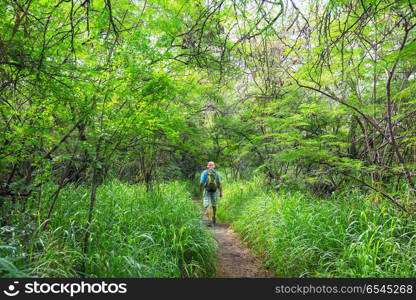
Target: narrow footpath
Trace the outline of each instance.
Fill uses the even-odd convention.
[[[273,277],[270,272],[261,268],[262,262],[252,255],[249,250],[241,241],[234,231],[229,228],[229,224],[217,224],[213,227],[210,227],[218,244],[219,254],[218,252],[219,259],[217,267],[217,278],[269,278]]]
[[[270,271],[262,269],[262,262],[251,253],[249,248],[245,246],[235,232],[230,228],[229,224],[223,223],[218,223],[211,227],[207,227],[213,232],[218,248],[218,253],[217,278],[272,278],[273,276]],[[201,198],[194,198],[198,205],[201,206]]]

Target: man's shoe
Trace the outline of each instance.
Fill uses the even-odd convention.
[[[215,224],[216,224],[216,217],[213,217],[212,219],[212,223]]]

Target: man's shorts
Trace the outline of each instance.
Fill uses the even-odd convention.
[[[204,188],[203,197],[203,204],[204,208],[207,208],[210,204],[212,207],[216,207],[217,200],[218,196],[218,189],[217,191],[212,193],[211,192],[207,192]]]

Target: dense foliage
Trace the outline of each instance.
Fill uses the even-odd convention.
[[[217,120],[215,133],[220,139],[218,148],[224,150],[228,163],[239,172],[250,166],[268,175],[269,181],[279,184],[296,180],[309,182],[312,189],[330,192],[357,184],[367,190],[377,191],[379,195],[403,210],[413,211],[415,200],[415,157],[416,151],[415,103],[416,15],[411,1],[330,1],[322,7],[322,1],[312,1],[307,5],[297,6],[285,5],[284,16],[271,26],[265,33],[246,40],[241,44],[242,62],[247,73],[236,82],[236,91],[230,104],[225,107],[222,115]]]
[[[233,177],[249,179],[258,173],[271,188],[297,185],[310,190],[315,197],[327,199],[353,187],[364,205],[357,211],[366,211],[367,200],[386,210],[385,214],[406,220],[414,217],[416,194],[416,126],[414,121],[416,110],[416,23],[415,4],[409,0],[280,0],[276,1],[228,0],[66,0],[54,1],[12,0],[0,2],[0,195],[2,252],[26,247],[29,235],[16,246],[8,246],[13,240],[10,230],[24,224],[35,230],[34,238],[59,230],[78,230],[72,241],[76,245],[76,268],[58,273],[42,270],[45,274],[68,276],[84,272],[106,276],[122,274],[108,266],[95,266],[93,255],[102,255],[96,245],[97,223],[103,223],[108,199],[99,198],[100,186],[109,179],[138,184],[149,193],[164,180],[193,179],[209,159]],[[322,209],[350,210],[341,196],[334,196],[335,207]],[[73,219],[62,215],[62,206],[77,216],[76,224],[60,224]],[[11,256],[4,254],[11,259],[0,258],[7,270],[14,270]],[[169,275],[147,270],[142,275]],[[79,201],[88,202],[86,211],[79,208]],[[173,276],[180,274],[172,268],[168,273]],[[184,266],[186,275],[196,273]],[[309,202],[304,206],[315,208],[316,204]],[[384,274],[401,274],[383,270]],[[60,248],[67,242],[59,240]],[[134,272],[125,276],[140,276]]]
[[[218,210],[221,221],[232,221],[233,226],[242,237],[278,276],[289,277],[416,277],[416,259],[415,220],[404,217],[387,206],[375,207],[357,189],[340,193],[327,200],[322,200],[299,190],[282,189],[277,192],[262,186],[258,179],[250,181],[238,181],[231,184],[228,191],[229,195],[220,204]]]
[[[201,221],[200,213],[195,205],[190,199],[189,187],[186,182],[174,182],[167,184],[159,184],[150,192],[143,186],[124,184],[114,180],[104,183],[97,191],[97,203],[94,221],[91,225],[90,243],[87,250],[83,249],[83,239],[86,228],[83,224],[88,214],[88,189],[82,186],[76,187],[70,185],[61,192],[56,209],[56,217],[48,224],[49,230],[34,226],[32,218],[36,218],[36,201],[28,204],[26,215],[15,216],[16,221],[9,226],[2,228],[2,236],[8,242],[0,241],[0,273],[2,277],[30,276],[41,277],[209,277],[215,275],[215,245],[212,237]]]

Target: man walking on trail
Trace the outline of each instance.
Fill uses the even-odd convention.
[[[219,174],[216,173],[215,168],[215,164],[213,161],[209,161],[207,167],[207,169],[201,173],[201,177],[199,187],[201,194],[203,191],[203,205],[205,209],[205,214],[209,221],[211,218],[210,207],[211,205],[213,210],[212,223],[215,224],[216,222],[216,204],[218,196],[218,190],[219,192],[219,197],[222,197],[222,186]]]

